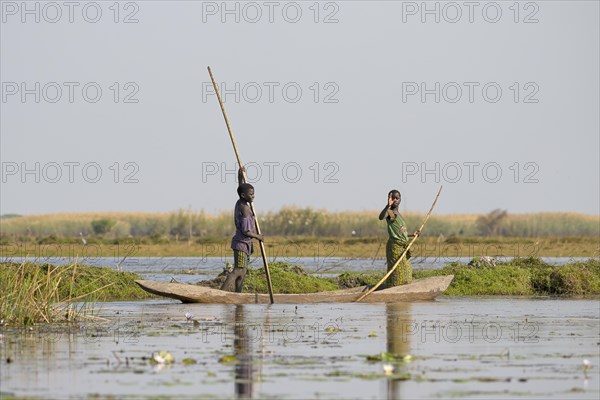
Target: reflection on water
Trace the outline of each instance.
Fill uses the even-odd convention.
[[[235,393],[237,398],[242,399],[249,399],[253,398],[253,393],[254,365],[253,360],[252,337],[249,336],[248,328],[245,323],[244,310],[244,305],[235,305],[234,336],[234,347],[235,355],[238,360],[235,367]]]
[[[386,304],[386,348],[387,352],[396,355],[410,355],[410,339],[405,333],[406,327],[411,326],[411,303],[396,303],[394,304]],[[403,381],[396,379],[387,379],[387,400],[406,398],[411,396],[400,396],[400,389]],[[406,373],[406,364],[396,364],[394,372],[396,374]]]
[[[379,304],[225,305],[183,304],[168,300],[105,303],[100,315],[107,320],[84,321],[65,330],[36,327],[31,331],[0,327],[0,397],[12,396],[63,398],[111,397],[124,398],[156,397],[177,398],[360,398],[364,399],[449,398],[582,398],[597,399],[600,393],[599,368],[600,318],[597,300],[568,300],[495,297],[451,298],[443,297],[436,301],[405,304]],[[385,361],[369,361],[368,356],[386,353],[412,356],[412,362],[390,362],[396,370],[388,376],[384,372]],[[149,363],[151,354],[165,350],[174,355],[176,363],[159,368]],[[185,313],[193,314],[196,321],[186,319]]]

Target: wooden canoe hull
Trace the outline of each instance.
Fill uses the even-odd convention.
[[[265,304],[270,303],[269,294],[234,293],[195,285],[144,280],[135,280],[137,284],[147,292],[161,296],[176,299],[186,303],[227,304],[251,304],[256,303]],[[374,292],[361,301],[365,303],[392,302],[403,302],[431,300],[440,295],[446,290],[455,276],[447,275],[427,278],[416,280],[409,284],[399,286]],[[354,302],[369,287],[363,286],[358,288],[303,294],[274,294],[274,303],[279,304],[326,303],[347,303]]]

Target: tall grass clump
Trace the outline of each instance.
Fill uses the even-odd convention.
[[[85,313],[85,303],[79,306],[73,302],[77,300],[70,295],[61,302],[60,291],[61,283],[69,280],[69,268],[48,266],[46,270],[27,263],[23,263],[17,266],[4,266],[0,283],[0,290],[3,294],[0,303],[0,317],[5,323],[17,325],[29,325],[40,322],[72,321]],[[70,286],[74,283],[71,279]],[[76,268],[75,264],[72,268]]]
[[[103,299],[114,296],[125,296],[129,298],[136,298],[148,297],[133,282],[138,276],[130,273],[113,271],[107,268],[102,268],[83,266],[76,263],[65,266],[57,266],[49,264],[37,264],[26,262],[20,263],[11,263],[5,262],[0,264],[0,318],[5,324],[18,325],[29,325],[37,323],[69,322],[84,318],[93,317],[94,309],[92,301]]]

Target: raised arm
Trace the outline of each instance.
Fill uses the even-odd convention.
[[[245,167],[240,167],[238,171],[238,185],[244,183],[246,183],[244,177]]]
[[[393,203],[393,200],[390,193],[388,196],[388,202],[387,206],[383,209],[379,215],[379,220],[382,220],[386,218],[387,217]]]

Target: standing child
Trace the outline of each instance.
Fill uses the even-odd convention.
[[[408,235],[405,221],[399,213],[399,207],[401,200],[401,196],[399,190],[391,190],[388,194],[387,206],[381,212],[379,216],[379,220],[385,219],[387,224],[388,239],[386,247],[387,268],[388,272],[391,270],[408,245],[409,237],[417,236],[421,233],[417,230],[413,235]],[[408,262],[409,254],[400,263],[394,272],[390,275],[386,281],[386,288],[409,283],[412,281],[412,270],[409,260]]]
[[[243,173],[243,167],[238,171],[238,180],[239,184],[237,191],[239,198],[234,207],[234,219],[236,232],[232,239],[231,247],[234,254],[234,269],[227,277],[220,290],[242,292],[243,286],[243,282],[249,262],[250,255],[253,251],[253,239],[263,241],[263,235],[256,234],[256,227],[255,218],[249,203],[253,202],[255,195],[253,186],[244,182]]]

